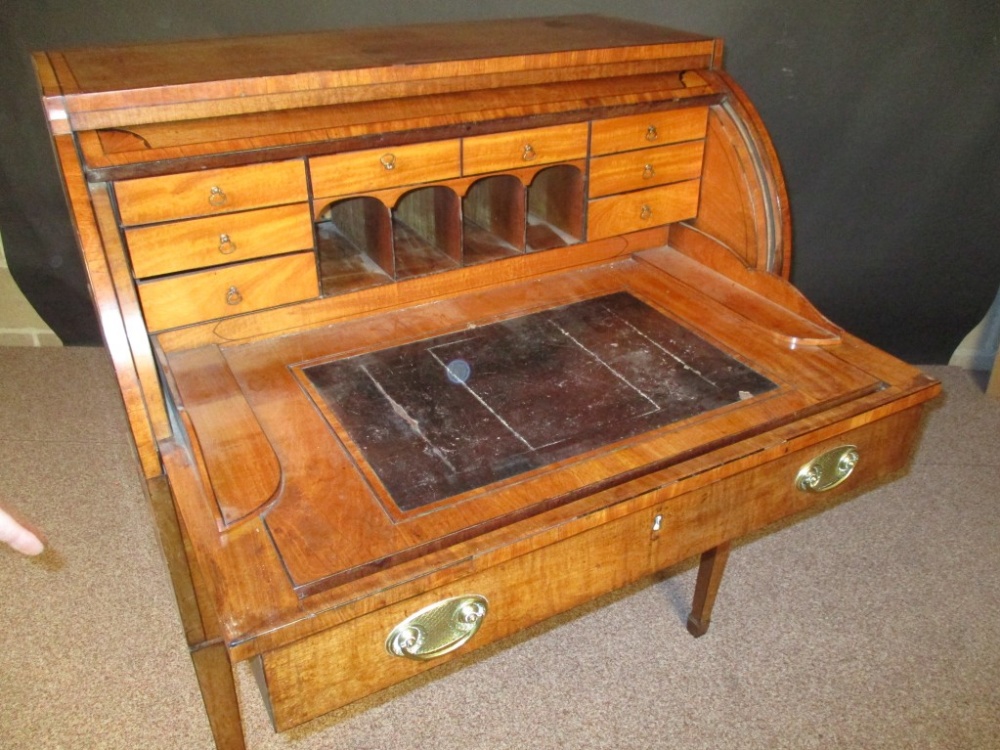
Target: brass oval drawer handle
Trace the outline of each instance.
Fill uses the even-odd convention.
[[[652,164],[647,163],[644,166],[642,174],[642,179],[648,179],[652,178],[655,174],[655,170]]]
[[[220,207],[225,205],[228,201],[228,196],[221,187],[213,186],[210,190],[208,201],[213,207]]]
[[[233,253],[238,249],[236,243],[232,241],[228,234],[224,233],[219,235],[219,242],[218,251],[225,256]]]
[[[802,491],[815,493],[827,491],[841,484],[852,474],[860,459],[857,446],[851,445],[844,445],[828,451],[813,459],[801,467],[796,477],[795,484],[797,488]]]
[[[394,170],[396,166],[396,159],[395,155],[391,153],[383,154],[379,159],[379,161],[385,170],[388,171]]]
[[[468,642],[479,629],[488,611],[488,600],[480,595],[466,595],[443,600],[430,605],[403,620],[390,631],[384,645],[389,654],[413,660],[424,661],[436,658],[451,652]]]
[[[649,125],[645,133],[645,140],[652,142],[658,140],[658,133],[657,129],[655,125]]]
[[[537,157],[537,153],[531,144],[525,144],[523,148],[522,155],[522,161],[532,161]]]
[[[243,296],[236,286],[234,285],[229,287],[226,296],[226,304],[233,306],[240,304],[243,300]]]
[[[641,220],[648,220],[652,217],[653,213],[652,208],[648,205],[644,204],[641,208],[640,215]]]

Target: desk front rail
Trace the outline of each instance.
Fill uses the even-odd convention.
[[[645,508],[457,580],[262,655],[259,663],[277,730],[287,729],[538,623],[550,617],[731,540],[735,540],[780,519],[819,505],[839,501],[905,469],[922,411],[917,406],[785,455],[779,447],[774,458],[748,471],[673,497],[676,486],[656,490],[632,502]],[[487,598],[490,608],[478,633],[461,650],[432,661],[413,661],[389,654],[384,643],[393,627],[408,616],[442,599],[473,594]],[[802,465],[823,452],[842,445],[856,445],[860,458],[856,472],[844,484],[826,493],[810,493],[796,488],[795,479]]]

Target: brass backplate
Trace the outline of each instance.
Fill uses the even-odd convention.
[[[484,596],[474,594],[445,599],[424,608],[403,620],[391,630],[385,642],[386,650],[392,655],[415,660],[428,660],[445,655],[465,644],[479,629],[488,611],[488,601]]]

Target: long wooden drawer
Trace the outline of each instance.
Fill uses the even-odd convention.
[[[125,234],[135,277],[145,278],[304,250],[312,248],[313,240],[311,216],[308,204],[302,203],[257,210],[128,229]]]
[[[310,173],[314,196],[318,199],[453,178],[460,174],[461,145],[458,139],[442,141],[330,155],[310,159]]]
[[[588,123],[572,124],[465,138],[463,142],[463,174],[469,175],[584,158],[587,153]]]
[[[594,121],[592,125],[591,142],[591,153],[597,155],[644,148],[652,146],[704,138],[707,130],[708,107],[689,108]]]
[[[596,197],[642,189],[654,186],[698,178],[701,174],[704,149],[704,141],[699,140],[608,155],[592,159],[590,168],[589,197]]]
[[[691,180],[593,200],[588,203],[588,226],[587,237],[590,241],[692,218],[697,214],[700,185],[700,180]]]
[[[914,407],[883,419],[848,431],[826,440],[788,453],[782,444],[768,451],[763,463],[688,493],[670,485],[635,500],[644,509],[473,574],[461,580],[372,613],[263,655],[261,665],[276,729],[285,730],[452,659],[449,654],[427,661],[417,661],[389,654],[386,647],[387,636],[399,622],[433,604],[456,596],[479,595],[488,601],[488,610],[476,635],[453,653],[459,655],[507,636],[652,573],[834,497],[876,484],[906,466],[922,409]],[[803,465],[825,452],[841,446],[854,446],[859,458],[854,470],[842,484],[823,493],[800,490],[795,483]]]
[[[314,254],[307,252],[238,264],[142,282],[137,287],[149,331],[161,330],[309,299],[318,295],[318,282]]]
[[[288,161],[159,176],[116,182],[115,189],[122,223],[127,226],[194,217],[307,201],[307,188],[304,162],[299,160]]]

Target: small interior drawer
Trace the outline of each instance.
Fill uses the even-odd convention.
[[[173,276],[140,283],[137,288],[149,331],[156,331],[305,300],[318,295],[318,282],[314,254],[306,252],[280,257],[223,266],[214,269]]]
[[[463,140],[463,174],[469,175],[584,158],[587,152],[588,123],[573,124],[471,137]]]
[[[191,172],[121,181],[114,185],[122,223],[127,226],[231,212],[308,200],[304,163],[296,160],[291,161]]]
[[[458,177],[460,170],[460,140],[451,140],[344,153],[312,158],[309,163],[314,195],[318,198],[340,196]]]
[[[128,229],[125,233],[135,277],[145,278],[309,249],[313,246],[312,223],[308,204],[301,203],[257,210]]]
[[[708,107],[693,107],[688,108],[593,121],[592,125],[591,142],[591,152],[596,155],[639,149],[670,143],[701,139],[706,136]]]
[[[693,218],[697,213],[700,184],[700,179],[682,182],[593,200],[588,203],[588,240],[594,240]]]
[[[589,194],[591,198],[698,178],[701,174],[705,141],[697,140],[663,146],[596,157],[591,161]]]

